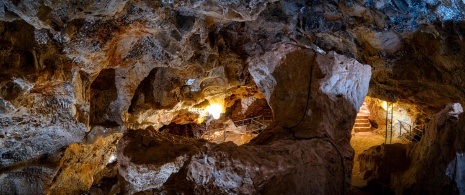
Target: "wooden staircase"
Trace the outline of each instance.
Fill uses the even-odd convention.
[[[371,131],[371,124],[369,121],[370,112],[369,111],[365,104],[365,103],[360,107],[360,111],[357,114],[353,129],[353,132],[367,132]]]

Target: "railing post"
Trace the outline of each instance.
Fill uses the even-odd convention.
[[[409,128],[409,136],[410,138],[408,139],[412,139],[412,129],[411,131],[412,127],[410,125]]]
[[[389,116],[389,103],[386,103],[386,121],[385,136],[385,140],[384,144],[387,144],[388,128],[388,124],[389,120],[388,122]]]

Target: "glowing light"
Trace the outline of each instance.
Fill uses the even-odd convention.
[[[107,163],[108,164],[110,164],[116,161],[117,158],[116,155],[112,154],[109,159]]]
[[[223,110],[223,106],[219,104],[212,104],[210,105],[206,108],[206,110],[207,112],[212,115],[214,119],[219,119],[220,116]]]
[[[393,108],[387,104],[392,104],[393,107],[396,107],[396,103],[390,103],[386,101],[382,101],[381,103],[381,107],[385,110],[387,111],[389,108],[389,111]]]
[[[399,112],[400,107],[399,109],[398,104],[398,103],[393,102],[389,102],[381,100],[377,105],[382,108],[386,111],[389,111],[390,112],[394,110],[395,112],[394,111],[394,116],[396,116],[396,112]]]
[[[199,124],[203,123],[205,119],[204,116],[202,116],[198,118],[195,120],[196,123]]]
[[[382,101],[381,107],[385,110],[389,109],[388,108],[388,102],[386,101]]]

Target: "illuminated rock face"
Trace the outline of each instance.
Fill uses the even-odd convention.
[[[465,135],[463,107],[457,103],[448,105],[445,109],[436,115],[426,126],[425,134],[423,135],[418,143],[407,145],[400,144],[375,146],[366,151],[359,156],[361,167],[361,172],[364,173],[364,177],[373,193],[384,191],[392,191],[397,194],[410,193],[419,193],[446,194],[465,193],[464,182],[462,175],[464,174],[463,160],[463,153],[465,146],[463,139]]]
[[[272,193],[280,193],[303,194],[307,193],[332,194],[348,192],[350,181],[350,172],[352,165],[353,151],[349,145],[350,133],[357,110],[367,92],[371,70],[369,66],[361,64],[352,59],[335,54],[316,54],[311,51],[290,45],[278,45],[275,50],[258,57],[250,62],[249,67],[252,76],[258,84],[258,88],[264,93],[272,108],[275,122],[249,144],[238,146],[230,142],[219,144],[206,143],[162,134],[153,129],[130,131],[121,141],[118,147],[119,173],[123,179],[122,187],[128,192],[165,193],[169,192],[207,194],[237,193],[241,194]],[[315,120],[312,112],[318,112],[319,118]],[[343,111],[345,115],[331,115]],[[303,111],[302,105],[308,109]],[[290,126],[299,123],[294,127]]]
[[[436,113],[448,104],[456,102],[465,103],[465,50],[464,33],[465,4],[461,1],[417,1],[405,0],[377,1],[331,1],[249,0],[229,1],[171,0],[153,1],[119,0],[47,1],[25,0],[5,0],[0,2],[0,169],[1,194],[27,194],[59,191],[63,193],[117,191],[114,164],[106,164],[121,135],[129,129],[144,129],[151,126],[157,129],[172,123],[187,124],[198,121],[201,112],[213,99],[258,97],[269,104],[276,120],[265,133],[252,142],[250,146],[281,144],[288,138],[283,154],[297,163],[307,163],[306,157],[312,156],[324,163],[338,157],[329,144],[314,140],[295,141],[292,137],[305,138],[320,136],[333,140],[345,156],[346,168],[351,166],[348,128],[353,124],[353,113],[366,91],[367,70],[355,61],[372,66],[372,74],[368,94],[374,97],[419,105],[424,113]],[[298,153],[293,153],[297,146],[323,148],[329,156],[318,156],[305,149],[305,158],[297,158]],[[322,179],[305,189],[306,184],[296,183],[292,189],[304,191],[326,182]],[[257,173],[256,177],[268,182],[267,189],[279,190],[271,187],[278,182]],[[342,188],[332,184],[317,192],[333,193]],[[309,181],[296,175],[297,170],[286,169],[293,180]],[[243,192],[260,191],[265,188],[247,185]],[[257,154],[266,149],[245,149],[244,154]],[[222,184],[210,182],[198,190]],[[339,173],[324,172],[331,178],[336,177]],[[423,144],[419,150],[434,151]],[[70,170],[81,170],[66,178]],[[446,134],[440,139],[451,139],[452,134]],[[70,184],[77,177],[83,178],[78,183]],[[435,173],[446,172],[444,165]],[[214,157],[220,149],[211,149]],[[327,172],[335,167],[324,165]],[[192,178],[202,174],[192,171]],[[268,165],[266,169],[276,169],[275,165]],[[175,190],[175,184],[170,184],[169,190]],[[270,158],[282,158],[269,153]],[[270,153],[279,152],[275,146]],[[103,176],[108,170],[110,179]],[[127,188],[132,191],[146,188]],[[272,172],[278,178],[280,173]],[[314,171],[310,168],[301,171]],[[109,183],[105,189],[103,183]]]
[[[251,61],[249,68],[250,73],[268,101],[273,111],[274,119],[279,127],[295,128],[294,132],[297,137],[323,136],[332,138],[349,139],[350,135],[344,130],[352,128],[355,115],[368,91],[368,85],[371,74],[371,69],[354,60],[332,52],[325,54],[316,53],[290,45],[283,44],[273,51]]]

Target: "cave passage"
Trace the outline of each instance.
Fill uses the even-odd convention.
[[[219,144],[225,142],[231,141],[238,145],[246,144],[261,132],[266,129],[267,126],[273,122],[273,118],[271,114],[271,110],[266,101],[267,100],[261,99],[248,98],[244,99],[239,99],[234,102],[231,107],[225,108],[226,112],[221,114],[218,118],[213,117],[205,108],[206,116],[195,121],[203,121],[200,123],[177,124],[173,122],[160,128],[159,131],[163,133],[168,133],[181,136],[207,140],[207,141]]]
[[[419,0],[335,1],[283,0],[82,0],[39,1],[35,0],[0,0],[0,195],[22,194],[284,194],[465,194],[465,113],[465,0]]]

